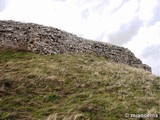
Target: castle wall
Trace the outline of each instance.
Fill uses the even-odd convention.
[[[135,56],[129,49],[109,44],[105,43],[88,40],[58,29],[56,28],[50,27],[46,27],[41,25],[30,23],[23,23],[11,21],[0,21],[0,46],[2,47],[21,48],[26,49],[33,52],[43,54],[49,54],[53,55],[57,54],[68,53],[66,52],[73,53],[77,52],[84,53],[93,53],[97,55],[103,56],[109,60],[113,61],[114,62],[122,63],[135,67],[144,69],[151,72],[151,68],[147,65],[143,64],[140,59],[136,58]]]

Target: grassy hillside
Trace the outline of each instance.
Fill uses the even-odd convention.
[[[55,120],[119,120],[129,119],[125,117],[125,113],[134,114],[160,113],[160,78],[152,75],[152,74],[143,70],[134,68],[128,66],[107,61],[105,58],[88,54],[65,54],[50,56],[34,54],[26,51],[18,50],[0,49],[0,120],[36,120],[40,119]]]

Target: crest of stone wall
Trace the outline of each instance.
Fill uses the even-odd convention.
[[[20,48],[28,50],[36,53],[45,54],[50,54],[52,55],[66,53],[66,52],[73,53],[93,53],[97,55],[103,56],[109,60],[114,61],[112,62],[122,63],[135,67],[144,69],[151,72],[151,68],[147,65],[143,64],[140,59],[136,58],[134,54],[129,50],[126,48],[121,47],[105,43],[88,40],[58,29],[56,28],[50,27],[46,27],[41,25],[29,23],[23,23],[11,21],[0,21],[0,46],[3,47]]]

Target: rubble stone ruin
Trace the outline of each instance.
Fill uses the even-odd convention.
[[[44,27],[46,26],[30,23],[23,23],[12,21],[0,21],[0,47],[1,47],[22,48],[31,51],[35,53],[46,54],[51,54],[51,55],[67,53],[92,53],[97,55],[102,56],[114,62],[127,64],[127,65],[135,67],[144,69],[151,72],[151,68],[147,65],[142,63],[140,59],[136,58],[135,56],[129,49],[113,45],[106,43],[98,42],[82,38],[70,33],[51,27]]]

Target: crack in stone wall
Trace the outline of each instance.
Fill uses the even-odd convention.
[[[88,40],[77,36],[73,34],[52,27],[48,27],[41,25],[30,23],[23,23],[12,21],[0,21],[0,46],[2,47],[21,48],[26,49],[33,52],[43,54],[49,54],[53,55],[58,54],[62,54],[67,52],[72,53],[93,53],[97,55],[102,56],[114,62],[127,64],[128,65],[139,68],[142,68],[146,70],[151,72],[151,68],[147,65],[142,63],[140,59],[136,58],[135,56],[129,49],[113,45],[106,43]]]

